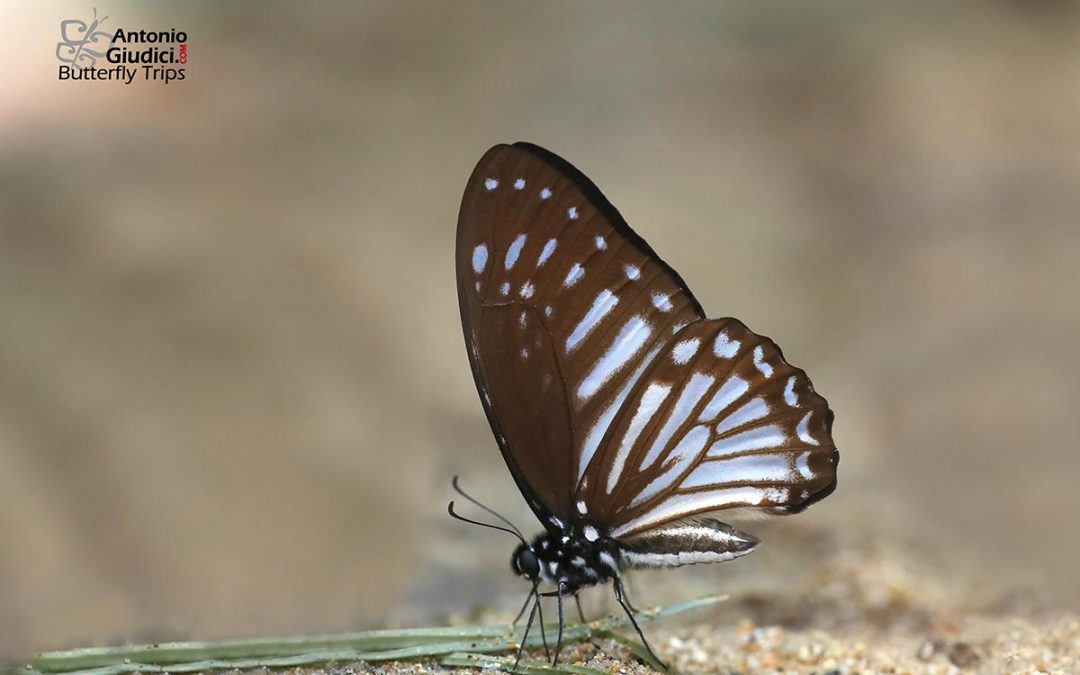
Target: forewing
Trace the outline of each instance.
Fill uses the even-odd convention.
[[[460,310],[470,361],[487,417],[506,461],[526,499],[542,520],[571,517],[577,509],[572,495],[632,386],[676,329],[702,317],[700,306],[679,277],[636,235],[594,185],[567,162],[534,145],[495,146],[480,160],[465,190],[458,224],[456,260]]]
[[[771,340],[753,333],[735,318],[695,321],[673,336],[632,391],[607,435],[578,499],[587,503],[591,521],[607,527],[615,537],[626,537],[693,514],[730,508],[755,507],[774,513],[794,513],[829,494],[835,486],[838,457],[831,435],[832,413],[804,372],[786,363],[779,349]]]

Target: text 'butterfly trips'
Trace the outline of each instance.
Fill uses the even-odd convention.
[[[749,509],[772,514],[796,514],[835,490],[838,454],[831,435],[833,414],[803,371],[788,364],[776,344],[732,318],[709,319],[682,279],[633,231],[591,181],[563,159],[533,144],[496,145],[483,156],[468,182],[461,205],[456,242],[456,271],[461,317],[469,359],[486,415],[510,472],[545,531],[529,542],[507,521],[463,493],[470,501],[496,516],[521,540],[511,558],[514,571],[532,583],[526,636],[544,595],[558,598],[560,629],[554,662],[561,646],[563,601],[587,587],[612,582],[616,598],[647,645],[634,619],[620,576],[627,570],[727,561],[751,552],[759,540],[709,516],[728,509]],[[555,588],[541,593],[542,582]]]

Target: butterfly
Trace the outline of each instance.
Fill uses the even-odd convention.
[[[463,518],[450,509],[456,518],[514,532],[521,541],[512,554],[512,569],[533,584],[524,608],[535,599],[526,628],[526,637],[543,596],[558,597],[559,631],[553,662],[558,660],[562,637],[563,601],[592,586],[612,582],[616,598],[647,647],[621,579],[627,570],[727,561],[750,553],[759,541],[708,514],[748,510],[770,514],[796,514],[835,490],[839,456],[831,435],[833,414],[804,371],[787,364],[778,346],[733,318],[708,319],[684,281],[627,223],[593,183],[567,161],[534,144],[495,145],[480,159],[465,188],[457,226],[456,273],[461,318],[469,360],[486,416],[510,473],[545,530],[529,541],[510,522],[454,486],[463,496],[503,521],[510,529]],[[556,587],[541,594],[541,582]]]

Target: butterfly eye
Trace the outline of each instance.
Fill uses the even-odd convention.
[[[535,553],[528,546],[521,544],[515,550],[512,560],[512,564],[514,569],[517,574],[524,576],[531,580],[535,580],[539,576],[540,570],[539,561]]]

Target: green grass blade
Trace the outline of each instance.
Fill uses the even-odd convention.
[[[506,637],[508,632],[506,626],[471,626],[465,627],[365,631],[360,633],[282,638],[267,638],[214,642],[180,642],[118,647],[98,647],[43,653],[30,662],[34,669],[49,672],[64,672],[115,664],[124,660],[154,664],[184,663],[196,660],[212,660],[297,655],[320,651],[347,649],[363,651],[378,651],[444,642],[456,642]]]
[[[467,626],[369,631],[351,634],[210,642],[180,642],[114,647],[99,647],[43,653],[15,672],[25,675],[49,675],[63,673],[75,675],[121,675],[138,671],[180,673],[233,669],[301,667],[333,662],[413,660],[423,658],[477,658],[477,654],[502,654],[516,651],[521,630],[506,626]],[[564,641],[571,642],[628,625],[626,617],[608,617],[588,624],[567,624],[564,628]],[[710,606],[727,598],[709,597],[636,613],[635,618],[641,624]],[[618,639],[646,662],[651,662],[642,645],[611,633],[611,637]],[[525,645],[528,650],[543,646],[541,631],[534,628]],[[543,670],[541,665],[533,664],[537,672],[578,672],[573,670]],[[544,624],[547,635],[554,635],[558,624]]]
[[[653,657],[645,645],[635,640],[631,639],[609,630],[604,630],[593,633],[597,637],[610,639],[626,647],[639,659],[655,670],[662,672],[669,672],[667,668]]]

